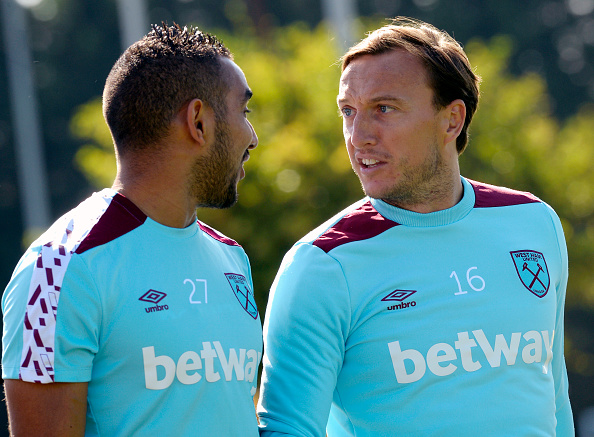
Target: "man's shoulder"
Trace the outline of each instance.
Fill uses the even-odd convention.
[[[198,220],[198,225],[202,232],[204,233],[214,240],[224,244],[228,246],[234,246],[241,247],[241,245],[234,240],[228,237],[205,223]]]
[[[498,207],[519,205],[533,203],[543,203],[540,199],[531,193],[525,191],[521,191],[467,179],[473,188],[475,195],[475,208],[481,208]]]
[[[82,227],[81,232],[85,232],[84,227],[89,228],[85,235],[80,237],[80,243],[75,250],[78,255],[90,249],[104,245],[130,232],[145,223],[147,216],[130,200],[122,195],[111,190],[105,190],[94,195],[77,207],[75,216],[81,223]]]
[[[307,243],[316,246],[327,253],[338,247],[351,242],[365,240],[376,236],[393,227],[399,224],[386,218],[377,211],[368,198],[364,198],[346,208],[319,226],[301,239],[299,243]]]
[[[65,254],[82,254],[88,250],[110,242],[143,224],[146,219],[146,215],[128,199],[109,188],[92,195],[56,220],[49,228],[30,245],[29,250],[39,251],[43,248]]]

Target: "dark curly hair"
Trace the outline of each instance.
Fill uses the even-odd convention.
[[[171,27],[164,23],[160,26],[153,24],[151,32],[128,48],[115,63],[107,78],[103,94],[103,113],[112,135],[117,150],[120,155],[149,147],[167,134],[171,122],[183,104],[198,97],[214,109],[217,120],[221,120],[225,112],[224,97],[229,90],[222,73],[221,57],[233,59],[229,50],[214,36],[193,28],[181,27],[174,23]]]
[[[389,51],[401,49],[406,51],[419,58],[427,70],[429,83],[434,92],[434,104],[439,110],[458,98],[463,100],[466,107],[466,116],[463,128],[456,142],[458,154],[462,153],[468,143],[468,128],[478,106],[480,78],[474,73],[467,57],[461,45],[448,34],[427,23],[407,17],[396,17],[392,23],[372,32],[364,39],[349,49],[342,59],[342,71],[355,59],[365,55],[378,55]]]

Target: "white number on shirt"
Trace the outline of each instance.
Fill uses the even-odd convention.
[[[472,275],[471,277],[471,272],[478,268],[475,266],[468,269],[466,273],[466,280],[468,285],[472,290],[477,291],[483,291],[486,285],[485,280],[481,276],[477,275]],[[464,290],[456,272],[457,271],[452,271],[450,278],[455,278],[458,288],[458,292],[455,293],[455,295],[459,295],[466,294],[468,291]]]

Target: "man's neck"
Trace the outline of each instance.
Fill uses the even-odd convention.
[[[138,177],[118,173],[112,188],[131,200],[140,210],[153,220],[165,226],[177,228],[184,228],[196,221],[196,205],[187,197],[187,190],[185,186],[181,186],[179,177],[168,177],[163,172],[157,176],[148,174]]]

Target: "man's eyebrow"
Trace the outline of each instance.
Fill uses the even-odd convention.
[[[385,102],[390,102],[403,103],[404,99],[395,96],[389,95],[383,95],[381,96],[374,97],[370,99],[369,100],[370,103]],[[338,96],[337,98],[337,102],[339,105],[348,101],[350,100],[346,97],[342,97]]]
[[[403,102],[403,99],[395,96],[388,95],[384,95],[382,96],[378,96],[371,99],[369,100],[374,103],[376,102],[383,101],[399,102]]]

